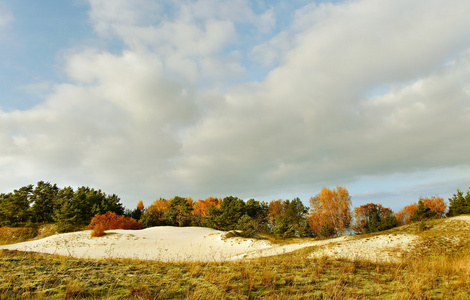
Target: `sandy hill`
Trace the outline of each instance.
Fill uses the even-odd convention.
[[[454,249],[449,244],[468,247],[470,231],[470,216],[461,216],[453,218],[429,221],[424,224],[418,223],[393,229],[385,232],[360,236],[346,236],[325,240],[301,239],[297,242],[283,244],[273,243],[265,240],[238,238],[225,238],[226,233],[212,229],[195,227],[155,227],[142,230],[109,230],[103,237],[91,237],[91,231],[84,231],[54,235],[41,239],[15,244],[0,246],[0,249],[40,252],[82,258],[125,258],[143,260],[176,261],[223,261],[275,255],[290,252],[307,247],[311,247],[311,257],[329,256],[336,258],[356,259],[376,261],[393,262],[398,260],[404,255],[417,249],[422,252],[427,248],[446,245],[446,249]]]

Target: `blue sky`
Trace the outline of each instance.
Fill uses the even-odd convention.
[[[439,195],[446,199],[459,189],[467,190],[470,183],[470,92],[470,21],[466,14],[470,9],[470,2],[463,0],[442,1],[368,0],[344,1],[226,1],[210,0],[188,1],[119,0],[31,1],[0,1],[0,191],[5,192],[41,180],[74,187],[86,185],[119,195],[126,207],[132,207],[141,199],[147,205],[159,197],[190,196],[196,199],[232,195],[266,201],[299,197],[306,203],[324,187],[342,185],[350,191],[355,206],[371,202],[379,203],[396,210],[425,196]]]
[[[1,106],[4,110],[26,109],[42,101],[42,95],[28,92],[27,86],[41,85],[46,89],[46,83],[50,84],[61,80],[61,73],[57,66],[57,60],[61,50],[78,45],[86,41],[93,29],[87,18],[87,5],[72,1],[53,1],[41,2],[35,1],[31,2],[25,1],[1,1],[1,9],[11,17],[3,30],[0,52],[0,61],[2,70],[0,84],[3,94]]]

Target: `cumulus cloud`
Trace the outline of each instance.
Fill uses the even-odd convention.
[[[409,174],[465,165],[468,160],[470,116],[470,21],[466,13],[470,8],[469,1],[376,1],[368,0],[306,5],[295,12],[292,24],[267,40],[258,40],[267,32],[272,32],[275,22],[274,8],[256,14],[248,1],[218,1],[214,0],[161,2],[147,0],[131,1],[90,1],[90,20],[100,37],[124,41],[124,50],[118,54],[86,47],[64,51],[62,66],[68,82],[56,84],[43,103],[26,111],[0,112],[0,164],[7,173],[2,180],[48,175],[69,182],[107,187],[123,195],[137,194],[152,197],[183,195],[202,197],[231,194],[243,197],[279,194],[288,191],[295,193],[323,185],[335,185],[371,177],[399,173]],[[264,79],[235,85],[230,82],[235,76],[243,77],[247,55],[261,64],[274,67]],[[252,31],[243,31],[247,26],[261,33],[249,50],[236,48]]]
[[[235,45],[240,42],[236,27],[240,25],[254,27],[257,31],[268,32],[274,27],[274,17],[272,11],[268,10],[259,15],[252,12],[250,2],[245,0],[227,1],[212,0],[161,2],[160,4],[149,0],[140,0],[136,3],[125,1],[102,1],[90,0],[91,8],[90,16],[92,20],[96,31],[103,36],[116,36],[132,49],[149,49],[160,56],[168,71],[192,84],[203,84],[207,80],[212,81],[216,78],[225,79],[241,75],[244,69],[241,63],[231,55],[224,52],[227,47]],[[157,13],[165,10],[175,15],[171,17]]]
[[[8,169],[12,171],[9,176],[25,176],[24,169],[15,164],[18,162],[36,168],[36,174],[57,178],[63,176],[71,181],[80,181],[75,177],[86,177],[86,181],[101,182],[105,185],[126,184],[130,177],[135,178],[130,181],[138,185],[150,185],[164,177],[168,166],[168,160],[179,153],[178,130],[193,121],[197,111],[191,100],[191,91],[176,82],[167,79],[163,76],[160,60],[150,55],[125,52],[120,55],[116,55],[91,49],[67,55],[65,69],[72,83],[59,84],[43,104],[27,111],[18,111],[1,114],[2,124],[10,127],[3,134],[2,156]],[[51,170],[52,174],[45,174],[44,170]]]
[[[372,1],[357,1],[344,4],[310,5],[298,11],[298,19],[288,31],[296,34],[291,38],[293,46],[280,48],[284,62],[270,73],[264,82],[258,85],[247,85],[239,87],[225,96],[225,105],[204,118],[200,124],[189,131],[183,147],[185,155],[177,172],[198,186],[212,183],[215,178],[211,174],[231,173],[227,181],[240,187],[283,186],[295,183],[306,188],[314,183],[327,184],[350,181],[362,174],[379,174],[458,164],[468,161],[466,140],[457,138],[468,131],[468,70],[469,22],[464,13],[467,3],[459,1],[452,4],[436,2],[429,6],[416,3],[412,10],[409,2],[401,1],[379,3]],[[384,85],[388,92],[377,100],[364,97],[373,89]],[[458,53],[462,56],[449,65],[444,64]],[[397,102],[388,106],[383,103],[387,98]],[[207,175],[194,179],[203,169]],[[439,25],[428,21],[439,18]],[[284,38],[283,33],[272,40]]]

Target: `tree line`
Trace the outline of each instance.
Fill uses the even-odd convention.
[[[46,223],[55,223],[59,232],[69,231],[81,226],[88,224],[95,214],[103,214],[110,211],[120,215],[124,214],[124,208],[118,196],[114,194],[108,195],[100,190],[95,189],[83,186],[75,190],[71,187],[58,188],[56,184],[52,184],[48,182],[40,181],[34,186],[32,185],[25,186],[6,194],[0,194],[0,226],[16,226],[17,224]]]
[[[309,199],[310,207],[305,206],[299,198],[288,200],[274,200],[268,203],[250,199],[246,202],[242,199],[231,196],[223,198],[210,197],[206,199],[195,201],[191,198],[175,196],[171,199],[156,199],[148,208],[140,201],[135,209],[125,209],[115,194],[109,195],[99,190],[87,187],[81,187],[75,190],[70,187],[59,189],[56,184],[41,181],[35,186],[29,185],[7,194],[0,194],[0,226],[14,226],[18,224],[39,223],[55,223],[58,232],[72,231],[87,225],[95,218],[92,223],[96,225],[100,222],[109,222],[117,220],[140,227],[165,226],[202,226],[232,232],[238,235],[248,237],[264,233],[281,239],[295,237],[328,237],[342,235],[347,229],[359,234],[385,230],[412,222],[470,213],[470,189],[465,195],[459,190],[449,200],[449,210],[443,198],[436,196],[420,198],[418,202],[406,206],[397,213],[379,204],[369,203],[352,209],[351,197],[346,188],[339,186],[334,189],[323,187],[319,194]],[[110,215],[103,216],[109,212],[114,214]]]

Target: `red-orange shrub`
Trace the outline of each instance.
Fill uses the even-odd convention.
[[[99,236],[103,235],[105,230],[116,229],[142,229],[143,225],[141,221],[137,221],[133,218],[115,214],[114,212],[108,212],[104,214],[96,214],[91,221],[88,227],[89,229],[93,229],[92,236],[95,234],[101,234]]]
[[[91,234],[92,237],[98,237],[103,236],[105,231],[104,226],[103,224],[99,223],[93,227],[93,230]]]

